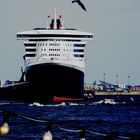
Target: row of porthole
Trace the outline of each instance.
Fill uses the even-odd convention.
[[[49,51],[60,51],[60,49],[49,49]],[[67,49],[63,49],[63,51],[73,51],[68,49]],[[44,48],[46,49],[41,49],[41,51],[46,51],[48,49]]]
[[[74,54],[74,57],[84,57],[84,55],[82,54]],[[60,56],[60,54],[49,54],[49,56]],[[47,56],[47,54],[41,54],[41,56]],[[61,54],[64,56],[70,56],[67,54]]]
[[[49,56],[60,56],[60,54],[49,54]],[[47,54],[41,54],[41,56],[47,56]]]
[[[51,46],[60,46],[60,44],[51,44],[39,43],[41,44],[37,44],[37,46],[48,46],[46,45]]]
[[[60,44],[58,43],[52,43],[46,44],[48,43],[44,44],[46,43],[39,43],[41,44],[37,44],[37,46],[60,46]],[[66,43],[62,45],[64,46],[68,46],[81,47],[85,47],[85,44],[69,44]]]
[[[41,44],[37,44],[37,46],[60,46],[60,44],[55,44],[57,43],[53,44],[49,44],[39,43]],[[72,46],[72,44],[63,44],[63,46]]]

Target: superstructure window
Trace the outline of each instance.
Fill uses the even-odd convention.
[[[60,51],[60,49],[49,49],[49,51]]]
[[[35,57],[35,54],[26,54],[26,57]]]
[[[74,54],[74,57],[84,57],[84,55],[82,54]]]
[[[40,43],[36,45],[41,46],[47,46],[47,42],[46,44],[44,43],[42,44]]]
[[[49,56],[60,56],[60,54],[49,54]]]
[[[36,44],[34,44],[28,43],[27,45],[27,43],[23,45],[28,46],[36,46]]]
[[[37,50],[35,49],[27,49],[24,51],[29,52],[35,52]]]
[[[32,37],[62,37],[75,38],[93,38],[93,35],[78,35],[64,34],[18,34],[17,37],[18,38]]]
[[[81,40],[76,40],[68,39],[62,40],[64,39],[56,39],[58,40],[52,39],[29,39],[29,41],[55,41],[53,40],[58,41],[63,41],[76,42],[81,42]]]
[[[49,46],[60,46],[60,44],[56,43],[49,43]]]
[[[74,49],[74,52],[84,52],[84,50],[82,49]]]
[[[73,44],[74,47],[85,47],[85,44]]]

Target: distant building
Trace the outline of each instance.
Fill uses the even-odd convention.
[[[132,91],[140,91],[140,85],[133,85],[135,86],[131,86],[130,89]]]

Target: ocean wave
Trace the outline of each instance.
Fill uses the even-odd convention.
[[[88,106],[103,105],[113,105],[122,104],[126,104],[126,102],[116,102],[112,99],[103,99],[105,100],[101,100],[96,102],[88,103],[90,102],[82,102],[84,103],[80,102],[82,103],[77,102],[79,103],[71,102],[64,102],[56,104],[43,104],[36,102],[35,102],[31,104],[29,104],[29,106],[33,106],[42,107],[50,106],[51,107],[52,106],[53,107],[57,106],[55,107],[64,106]]]

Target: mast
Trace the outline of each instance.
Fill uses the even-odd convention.
[[[56,16],[56,7],[54,10],[54,29],[57,29],[57,24],[56,19],[57,21]]]

